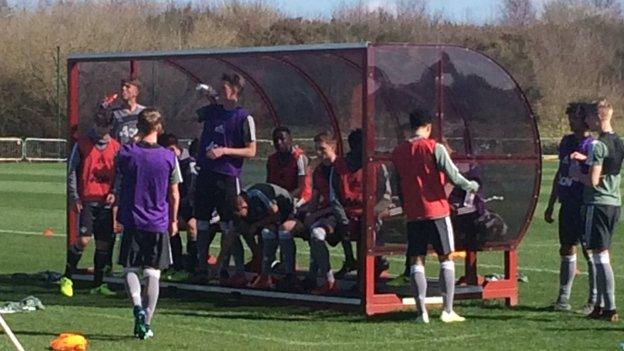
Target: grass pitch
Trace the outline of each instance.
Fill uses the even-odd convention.
[[[163,290],[153,324],[156,338],[141,342],[132,337],[133,323],[131,305],[122,290],[118,297],[108,298],[89,295],[86,287],[77,289],[73,298],[61,297],[57,285],[11,275],[20,272],[31,273],[44,270],[63,271],[65,254],[65,164],[0,164],[0,302],[19,300],[28,295],[36,295],[47,306],[47,310],[24,314],[3,315],[27,350],[44,350],[58,333],[71,331],[82,333],[90,340],[90,350],[194,350],[217,349],[244,350],[327,349],[337,350],[348,349],[370,350],[387,349],[500,350],[538,350],[559,349],[616,350],[624,340],[624,325],[588,320],[578,314],[548,312],[544,308],[554,301],[558,287],[558,244],[556,224],[547,225],[542,218],[556,163],[546,162],[544,172],[544,183],[535,217],[529,233],[519,248],[520,271],[529,277],[529,283],[520,283],[520,305],[513,309],[505,308],[503,302],[457,301],[455,310],[469,319],[463,324],[445,325],[437,320],[440,311],[431,311],[432,323],[426,326],[414,324],[414,313],[397,313],[371,318],[358,314],[277,303],[270,300],[237,299],[233,297],[184,293]],[[622,302],[624,269],[621,225],[615,236],[611,257],[615,272],[618,302]],[[580,308],[587,297],[587,275],[583,258],[579,255],[579,269],[583,272],[575,281],[572,297],[573,309]],[[480,273],[502,273],[502,253],[480,254]],[[403,257],[391,257],[392,269],[396,273],[402,269]],[[261,165],[251,166],[247,174],[260,181]],[[7,336],[0,333],[0,350],[12,350]],[[306,261],[307,246],[298,242],[300,262]],[[92,251],[86,251],[81,264],[86,267],[92,260]],[[428,276],[437,276],[437,263],[428,266]],[[41,234],[48,227],[56,231],[53,237],[45,237]],[[334,252],[334,267],[340,262],[340,252]],[[457,276],[464,268],[458,261]]]

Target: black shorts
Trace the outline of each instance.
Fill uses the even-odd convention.
[[[194,211],[193,207],[187,206],[181,206],[179,209],[178,216],[182,221],[186,223],[187,222],[191,219],[194,218]]]
[[[113,229],[113,222],[112,209],[106,205],[98,204],[84,204],[79,216],[79,236],[89,236],[93,235],[97,241],[110,241],[115,235]]]
[[[209,221],[215,208],[222,221],[227,222],[233,219],[234,208],[236,197],[240,192],[241,189],[239,179],[233,176],[216,173],[208,170],[201,170],[196,181],[194,217],[198,220]]]
[[[137,230],[125,230],[122,237],[119,259],[119,264],[126,268],[144,268],[148,267],[156,269],[165,269],[169,267],[172,262],[169,234],[165,232],[162,233]]]
[[[432,245],[435,251],[439,255],[446,255],[454,252],[454,234],[451,222],[450,217],[446,217],[438,219],[406,222],[408,243],[407,254],[409,257],[418,256],[426,256],[428,249],[428,245]]]
[[[591,250],[604,250],[610,248],[612,238],[615,228],[620,216],[620,206],[600,205],[586,205],[583,212],[584,228],[584,232],[582,238],[582,242],[585,248]]]
[[[583,205],[563,202],[560,207],[558,221],[560,246],[574,246],[580,243],[583,234],[584,224],[582,219],[581,208]]]

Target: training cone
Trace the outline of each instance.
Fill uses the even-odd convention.
[[[88,343],[87,339],[83,336],[78,334],[66,333],[62,333],[55,339],[50,343],[50,349],[56,351],[85,351],[88,347]]]
[[[44,229],[43,234],[46,237],[50,237],[54,235],[54,231],[53,229],[48,227]]]

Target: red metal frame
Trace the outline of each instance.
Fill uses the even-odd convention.
[[[375,45],[370,45],[360,48],[346,48],[345,52],[361,51],[364,59],[363,67],[341,55],[341,51],[326,50],[349,63],[352,68],[361,70],[362,88],[362,124],[365,142],[364,155],[364,189],[365,209],[362,222],[362,231],[365,235],[358,241],[358,253],[360,265],[360,273],[361,309],[368,315],[387,312],[405,308],[402,297],[393,293],[377,293],[375,277],[375,257],[384,254],[404,255],[404,245],[392,245],[377,247],[375,241],[375,218],[374,213],[376,181],[375,172],[379,164],[390,160],[389,155],[375,152],[375,115],[376,111],[375,70]],[[486,248],[490,250],[503,250],[505,265],[505,279],[497,281],[486,281],[477,273],[478,261],[476,252],[467,252],[465,260],[465,274],[461,281],[468,285],[478,286],[481,290],[458,298],[504,299],[509,307],[518,303],[518,285],[516,279],[518,258],[516,248],[528,228],[531,216],[535,208],[541,179],[541,164],[539,138],[535,124],[532,124],[534,133],[537,137],[534,153],[526,155],[473,155],[469,146],[465,155],[454,155],[454,160],[477,161],[484,163],[523,163],[535,165],[537,169],[534,196],[528,210],[527,217],[517,242],[503,243]],[[158,53],[151,56],[147,54],[140,54],[124,56],[102,57],[79,56],[68,61],[68,127],[71,136],[77,127],[79,118],[79,88],[78,84],[79,72],[78,66],[80,62],[106,61],[130,61],[130,76],[139,77],[139,60],[162,60],[186,75],[196,82],[200,81],[198,77],[187,69],[178,64],[166,54]],[[270,113],[275,124],[279,125],[279,117],[272,104],[270,98],[248,72],[228,60],[228,58],[248,54],[259,54],[243,50],[237,53],[227,52],[220,54],[183,53],[175,56],[179,58],[201,57],[218,61],[242,74],[257,91]],[[307,82],[320,97],[330,118],[335,132],[340,135],[339,124],[330,101],[315,80],[287,57],[297,50],[286,48],[281,48],[271,52],[264,48],[259,53],[279,60],[290,67]],[[436,80],[437,134],[440,139],[443,135],[444,101],[444,85],[442,81],[445,61],[441,50],[449,46],[429,45],[418,45],[439,47],[441,55],[437,65]],[[76,214],[68,208],[67,212],[68,246],[75,242],[77,235]],[[323,49],[308,49],[299,51],[317,53]],[[530,106],[521,92],[517,90],[529,110]],[[399,44],[397,47],[414,45]]]

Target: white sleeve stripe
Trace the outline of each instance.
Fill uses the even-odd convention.
[[[257,141],[256,140],[256,132],[255,123],[253,117],[250,115],[247,116],[247,121],[249,126],[250,140],[253,142]]]

